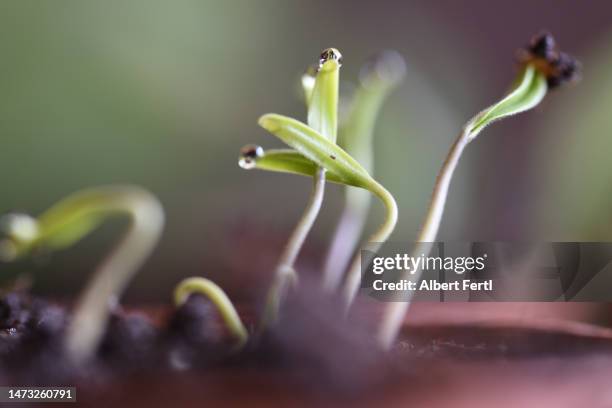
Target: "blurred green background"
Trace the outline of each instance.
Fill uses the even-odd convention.
[[[361,63],[377,50],[397,49],[408,62],[408,78],[385,106],[376,130],[376,175],[396,197],[402,213],[394,240],[411,240],[417,232],[438,169],[452,140],[465,120],[505,92],[515,74],[514,51],[542,28],[552,31],[563,49],[581,58],[585,68],[581,84],[554,92],[537,110],[491,127],[468,149],[455,177],[440,238],[456,240],[517,240],[536,237],[551,240],[608,240],[612,238],[612,65],[612,3],[604,1],[392,1],[193,1],[19,1],[0,2],[0,133],[4,141],[0,155],[1,210],[21,209],[36,214],[63,196],[82,187],[120,182],[141,184],[159,196],[167,209],[167,228],[162,243],[127,293],[134,300],[167,299],[174,284],[185,275],[206,275],[230,286],[234,293],[246,293],[252,285],[262,286],[307,198],[311,181],[297,177],[245,171],[236,166],[239,147],[250,142],[274,147],[278,143],[255,124],[260,114],[272,111],[302,118],[305,114],[298,90],[298,77],[326,46],[339,47],[344,57],[342,80],[356,81]],[[0,268],[8,279],[26,271],[34,277],[36,291],[64,297],[77,291],[124,227],[120,222],[106,227],[69,251]],[[341,189],[334,185],[327,190],[326,204],[300,261],[303,268],[317,270],[341,206]],[[382,220],[381,208],[375,203],[371,226]]]

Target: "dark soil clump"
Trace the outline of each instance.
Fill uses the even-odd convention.
[[[432,368],[456,364],[495,364],[506,361],[530,363],[546,357],[582,360],[591,356],[612,356],[612,334],[579,333],[562,326],[555,328],[527,328],[492,326],[423,326],[407,329],[392,353],[384,353],[375,342],[371,326],[377,322],[377,313],[361,314],[353,321],[344,317],[339,300],[323,292],[315,286],[302,281],[300,290],[288,294],[276,324],[263,330],[248,321],[252,337],[243,349],[237,351],[234,341],[224,328],[214,304],[201,295],[191,295],[184,304],[172,311],[166,319],[156,320],[146,313],[119,310],[112,315],[94,361],[81,369],[70,364],[63,347],[66,330],[70,317],[66,309],[19,292],[9,293],[0,298],[0,378],[3,384],[36,385],[78,385],[91,395],[100,395],[112,385],[165,383],[171,379],[176,387],[182,388],[196,380],[207,379],[209,385],[200,392],[222,393],[224,379],[247,378],[251,379],[270,378],[282,379],[282,389],[295,390],[324,399],[331,396],[354,400],[365,394],[397,385],[407,380],[417,385]],[[253,384],[249,383],[250,391],[257,392]]]

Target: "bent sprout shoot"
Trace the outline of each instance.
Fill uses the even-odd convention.
[[[229,332],[237,340],[237,347],[241,348],[248,342],[248,332],[241,320],[233,304],[224,291],[216,284],[210,280],[200,277],[193,277],[182,280],[176,287],[174,291],[174,302],[177,307],[181,305],[188,299],[190,295],[195,293],[203,295],[211,301],[218,310]]]
[[[131,279],[152,251],[159,239],[164,223],[163,209],[157,198],[144,189],[133,186],[107,186],[79,191],[61,200],[37,218],[19,214],[8,214],[0,220],[5,236],[0,242],[0,255],[2,260],[9,261],[25,256],[34,250],[56,251],[67,248],[75,244],[106,220],[119,216],[129,216],[130,226],[121,242],[105,259],[97,269],[80,297],[67,333],[66,347],[70,357],[76,362],[84,362],[94,354],[109,319],[109,306],[115,304]]]
[[[466,146],[478,136],[486,126],[498,120],[533,108],[544,98],[550,85],[556,86],[564,81],[573,80],[577,74],[578,64],[568,55],[556,51],[552,37],[548,34],[543,34],[534,38],[530,46],[524,52],[522,69],[512,91],[498,102],[480,112],[465,124],[451,148],[444,162],[436,180],[430,204],[414,250],[414,256],[428,255],[432,244],[436,239],[448,194],[451,180],[462,153]],[[391,348],[402,324],[406,312],[410,304],[410,298],[406,301],[389,303],[386,307],[378,334],[380,344],[387,349]],[[418,270],[412,274],[408,273],[399,278],[418,282],[422,271]]]
[[[386,241],[393,231],[397,222],[397,207],[394,197],[381,185],[353,158],[345,151],[306,125],[294,119],[275,114],[268,114],[261,117],[259,121],[260,125],[315,164],[326,169],[329,173],[334,174],[334,178],[347,181],[345,184],[360,187],[368,190],[381,199],[386,209],[386,218],[380,228],[367,240],[372,243],[372,252],[374,252]],[[346,309],[348,310],[359,288],[361,281],[361,265],[362,261],[366,264],[369,260],[361,258],[361,251],[355,255],[347,275],[347,279],[343,293]]]
[[[363,66],[360,75],[359,87],[349,103],[348,115],[339,129],[339,145],[343,148],[353,157],[371,174],[373,170],[373,139],[375,123],[381,108],[388,96],[402,81],[406,71],[405,61],[396,51],[384,51],[375,56]],[[337,289],[340,283],[351,256],[357,246],[369,212],[371,195],[363,189],[345,188],[344,207],[328,252],[326,256],[323,272],[323,288],[328,291],[333,291]]]
[[[302,83],[308,108],[307,113],[309,125],[321,133],[331,143],[335,143],[337,135],[338,97],[339,70],[341,66],[341,54],[337,49],[329,48],[322,52],[316,72],[311,69],[303,76]],[[312,228],[320,210],[323,200],[325,184],[325,168],[318,166],[312,174],[313,180],[313,186],[310,197],[303,214],[288,240],[280,257],[274,273],[273,282],[269,291],[264,314],[263,325],[276,321],[281,301],[290,286],[297,278],[294,267],[296,260],[308,234]],[[248,146],[242,150],[239,164],[244,168],[249,169],[263,152],[262,148],[255,146]]]

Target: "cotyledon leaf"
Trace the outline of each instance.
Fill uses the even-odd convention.
[[[289,149],[272,149],[262,152],[260,156],[253,159],[253,167],[250,168],[270,171],[295,174],[312,177],[315,175],[319,166],[311,160],[305,157],[297,151]],[[331,182],[358,187],[366,187],[357,183],[355,179],[346,179],[336,173],[328,171],[326,174],[326,180]]]
[[[192,277],[185,279],[178,284],[174,291],[174,301],[177,307],[185,303],[191,294],[196,293],[204,296],[215,305],[227,327],[228,331],[235,336],[238,341],[238,346],[241,347],[248,341],[248,332],[233,304],[222,288],[212,281],[208,279],[200,277]]]
[[[336,143],[338,123],[338,101],[339,73],[341,65],[341,56],[338,50],[331,48],[324,51],[321,57],[321,62],[318,71],[315,76],[312,91],[310,95],[307,94],[308,108],[308,116],[307,121],[310,126],[333,143]]]
[[[258,123],[262,127],[304,156],[342,179],[347,184],[362,186],[372,185],[372,178],[362,166],[341,148],[305,124],[292,118],[276,114],[266,114],[259,119]]]
[[[465,126],[465,130],[470,140],[475,138],[484,128],[496,120],[528,110],[539,104],[546,94],[547,90],[547,81],[545,75],[540,72],[532,65],[527,65],[524,69],[513,90],[504,98],[500,101],[482,111],[472,118]]]

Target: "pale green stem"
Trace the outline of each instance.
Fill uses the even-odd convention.
[[[326,258],[323,270],[323,287],[325,291],[333,292],[339,287],[350,260],[356,248],[365,225],[370,206],[370,191],[347,186],[345,190],[344,207],[329,248]]]
[[[275,271],[272,285],[268,294],[262,325],[265,326],[277,320],[280,305],[290,284],[297,279],[294,267],[297,257],[317,217],[321,207],[324,195],[325,185],[325,169],[319,168],[314,178],[313,186],[310,197],[302,217],[293,231],[282,253]]]
[[[357,246],[365,224],[370,206],[370,193],[361,189],[357,189],[347,186],[345,191],[344,206],[341,217],[333,236],[326,258],[323,270],[323,288],[331,292],[336,290],[339,286],[347,266]],[[373,159],[371,142],[375,121],[383,101],[387,93],[379,90],[373,91],[366,88],[361,88],[355,98],[355,104],[352,108],[351,116],[346,128],[341,131],[342,139],[346,146],[347,151],[370,173]]]
[[[202,294],[212,302],[218,310],[229,331],[238,341],[237,347],[241,348],[248,340],[248,332],[241,320],[240,317],[231,301],[223,290],[215,283],[207,279],[199,277],[188,278],[180,282],[175,289],[174,294],[174,302],[177,307],[183,304],[191,294],[196,293]]]
[[[386,208],[386,219],[379,229],[367,240],[372,244],[368,249],[372,252],[376,252],[380,247],[389,237],[393,231],[397,222],[398,215],[398,211],[396,203],[393,197],[383,186],[372,180],[372,184],[369,189],[381,199]],[[343,296],[345,311],[348,311],[360,287],[362,278],[362,265],[367,265],[371,261],[368,259],[362,259],[361,255],[361,251],[358,251],[348,271],[346,281],[343,290]]]
[[[449,190],[451,180],[463,151],[470,140],[468,131],[463,130],[451,148],[441,169],[436,180],[430,204],[426,215],[424,224],[417,239],[417,243],[412,256],[427,256],[431,249],[432,244],[436,239]],[[402,302],[391,302],[386,305],[378,335],[378,339],[383,348],[390,349],[401,328],[405,315],[410,305],[412,291],[406,291],[409,298]],[[406,279],[418,283],[422,271],[419,269],[411,272],[406,271],[399,279]]]
[[[110,311],[117,303],[120,296],[132,278],[152,251],[159,239],[164,223],[164,215],[162,207],[157,198],[144,190],[130,188],[118,189],[117,198],[108,202],[103,210],[129,214],[131,221],[129,229],[120,243],[97,269],[78,301],[70,324],[67,331],[66,348],[71,359],[76,362],[84,362],[93,356],[99,344],[109,319]]]

